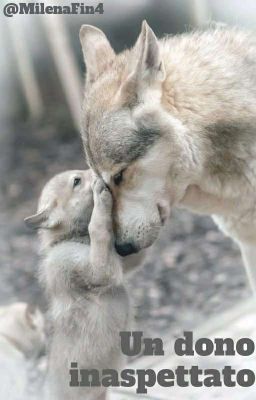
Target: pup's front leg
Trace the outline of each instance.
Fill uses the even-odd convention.
[[[94,206],[91,219],[89,226],[90,244],[90,262],[92,269],[94,283],[103,284],[117,284],[121,283],[122,275],[121,261],[115,250],[114,243],[114,238],[112,216],[113,201],[111,193],[103,181],[104,180],[98,178],[94,183],[93,186]]]

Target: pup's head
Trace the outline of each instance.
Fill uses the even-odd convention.
[[[45,320],[43,315],[37,307],[21,302],[19,303],[14,303],[8,306],[2,307],[0,310],[0,335],[2,335],[20,351],[27,357],[35,357],[39,355],[45,347]]]
[[[84,236],[88,234],[88,227],[90,220],[93,207],[93,199],[91,187],[91,170],[84,171],[80,170],[73,170],[61,173],[53,177],[45,186],[40,197],[37,213],[25,219],[25,223],[30,227],[36,229],[40,229],[43,237],[44,245],[48,245],[63,238],[71,236]]]
[[[166,112],[161,104],[163,82],[166,74],[161,52],[163,51],[154,33],[144,21],[138,40],[132,49],[116,55],[103,32],[92,26],[84,25],[79,32],[87,71],[83,115],[82,135],[88,163],[96,174],[100,175],[111,189],[114,197],[114,213],[117,241],[117,251],[122,255],[128,255],[150,245],[154,242],[165,219],[169,215],[170,197],[169,178],[180,176],[180,169],[184,169],[183,128],[180,123]],[[171,187],[175,196],[181,197],[184,189]],[[181,135],[176,135],[177,130],[181,131]]]

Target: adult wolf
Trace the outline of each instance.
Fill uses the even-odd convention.
[[[162,225],[173,206],[182,206],[201,213],[211,214],[223,231],[230,235],[239,243],[247,266],[256,281],[256,270],[253,265],[256,258],[256,175],[256,39],[253,34],[235,29],[216,29],[200,32],[194,32],[158,40],[150,27],[143,21],[141,32],[134,47],[119,54],[115,53],[103,32],[93,26],[83,25],[80,31],[80,38],[87,70],[82,127],[82,135],[88,162],[92,169],[103,178],[112,191],[115,201],[115,220],[117,239],[116,248],[121,255],[126,255],[151,245],[156,238]]]

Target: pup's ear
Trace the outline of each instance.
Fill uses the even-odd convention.
[[[141,32],[137,41],[135,45],[134,51],[138,58],[138,61],[135,73],[138,79],[148,80],[153,81],[163,81],[165,78],[165,70],[160,52],[158,40],[153,31],[144,19],[142,25]]]
[[[35,229],[51,229],[56,227],[60,222],[53,214],[52,212],[54,208],[54,204],[50,204],[42,210],[35,214],[28,217],[24,219],[25,224],[30,228]]]
[[[110,44],[104,33],[99,29],[93,26],[89,25],[83,25],[80,30],[79,36],[82,47],[85,62],[87,71],[86,75],[86,79],[87,83],[93,83],[98,77],[105,69],[106,65],[110,63],[115,57],[115,53]]]

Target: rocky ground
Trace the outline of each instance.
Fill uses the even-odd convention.
[[[174,211],[170,221],[162,233],[158,241],[150,250],[144,265],[130,279],[130,293],[135,302],[138,326],[148,335],[174,334],[178,331],[193,328],[205,321],[212,315],[229,308],[249,295],[247,284],[238,249],[231,241],[218,231],[210,218],[192,215],[186,211]],[[44,297],[37,283],[36,277],[38,262],[38,243],[35,233],[30,231],[24,226],[23,219],[35,211],[37,198],[43,185],[49,177],[58,172],[71,168],[85,168],[84,158],[79,137],[65,124],[54,127],[50,122],[39,127],[29,124],[12,127],[8,126],[1,137],[1,158],[0,165],[2,173],[1,188],[1,225],[0,238],[1,256],[0,269],[1,273],[0,290],[0,303],[4,304],[19,300],[31,301],[45,307]]]

